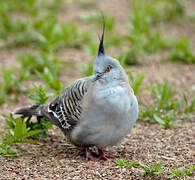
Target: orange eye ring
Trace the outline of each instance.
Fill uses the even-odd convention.
[[[112,67],[111,66],[107,66],[105,72],[109,72],[110,71]]]

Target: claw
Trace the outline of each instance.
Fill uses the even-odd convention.
[[[104,150],[98,149],[98,155],[90,150],[88,146],[86,149],[85,147],[86,155],[86,160],[89,161],[90,161],[90,160],[95,162],[101,160],[115,159],[115,157],[110,155],[105,155],[103,151]]]
[[[115,157],[110,155],[105,155],[103,151],[104,150],[98,149],[98,151],[99,155],[98,160],[102,160],[115,159]]]
[[[85,150],[86,150],[86,160],[89,161],[90,161],[90,160],[95,162],[96,160],[97,162],[98,158],[94,157],[90,149],[89,148],[88,146]]]

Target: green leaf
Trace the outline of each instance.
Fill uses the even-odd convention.
[[[154,118],[159,124],[164,125],[166,123],[164,121],[155,114],[153,116]]]

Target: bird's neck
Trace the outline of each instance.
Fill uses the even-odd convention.
[[[114,88],[118,86],[124,86],[126,83],[126,81],[124,80],[113,79],[112,81],[107,81],[105,78],[104,80],[100,80],[99,82],[99,86],[101,89],[110,88]]]

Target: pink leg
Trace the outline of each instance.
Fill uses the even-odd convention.
[[[98,151],[99,155],[98,160],[102,160],[115,159],[115,157],[110,155],[105,155],[102,149],[98,149]]]
[[[90,150],[88,146],[86,149],[85,147],[86,153],[86,159],[87,161],[92,160],[90,161],[95,161],[99,160],[99,159],[93,156],[91,151]]]

